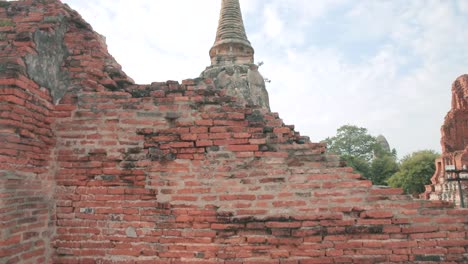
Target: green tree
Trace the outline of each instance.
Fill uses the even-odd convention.
[[[367,179],[371,179],[371,168],[369,162],[365,160],[362,158],[349,155],[342,155],[340,156],[342,160],[346,161],[347,166],[351,167],[355,170],[354,171],[360,174]]]
[[[432,150],[424,150],[422,151],[418,151],[404,157],[401,162],[400,166],[400,170],[391,176],[387,181],[390,186],[398,188],[402,188],[406,193],[414,195],[421,193],[425,190],[425,185],[429,184],[431,178],[435,171],[435,159],[440,155]]]
[[[374,151],[378,145],[376,140],[374,136],[369,135],[366,128],[359,127],[352,125],[344,125],[337,129],[337,133],[336,136],[327,138],[323,141],[327,143],[329,153],[333,153],[338,154],[344,157],[352,156],[353,157],[362,159],[370,163],[374,155]]]
[[[376,138],[369,134],[366,128],[359,127],[351,125],[344,125],[337,130],[336,136],[327,138],[324,140],[330,153],[338,154],[346,162],[348,166],[353,167],[355,171],[359,173],[366,178],[372,181],[376,185],[386,185],[386,180],[398,170],[398,165],[396,161],[396,152],[394,149],[390,151],[387,143],[386,148],[382,146]]]
[[[378,156],[372,160],[370,167],[370,174],[368,179],[371,180],[374,185],[387,185],[387,180],[400,169],[396,161],[396,157],[390,153],[382,156]]]

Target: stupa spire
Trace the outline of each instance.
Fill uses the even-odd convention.
[[[248,64],[254,62],[254,51],[247,37],[244,26],[242,16],[239,0],[222,0],[222,3],[215,43],[210,50],[211,65],[216,65]]]
[[[254,65],[254,51],[247,37],[244,26],[239,0],[222,0],[221,9],[216,37],[213,47],[210,50],[211,66],[207,67],[201,74],[201,78],[208,78],[214,81],[215,85],[218,89],[225,89],[228,95],[237,99],[236,102],[240,104],[259,106],[266,111],[270,111],[269,106],[269,101],[264,79],[258,70],[258,65]]]

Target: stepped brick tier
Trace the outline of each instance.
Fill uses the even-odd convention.
[[[468,263],[468,210],[455,208],[452,204],[441,201],[414,200],[397,189],[372,186],[370,182],[343,165],[336,156],[326,155],[324,144],[312,143],[261,104],[253,105],[231,95],[228,87],[219,86],[219,80],[207,77],[185,80],[181,84],[171,81],[146,85],[135,85],[108,53],[103,39],[74,11],[57,0],[0,2],[0,217],[0,263],[115,264],[237,263],[292,264],[323,263]]]
[[[452,106],[445,119],[444,124],[441,129],[442,137],[441,141],[442,149],[442,156],[436,162],[436,171],[431,180],[433,185],[426,186],[426,191],[423,195],[423,198],[435,200],[443,200],[453,202],[460,205],[460,195],[458,183],[454,181],[448,181],[448,177],[457,177],[458,175],[451,172],[446,172],[446,169],[456,170],[460,171],[459,176],[468,178],[468,75],[462,75],[452,84]],[[468,182],[461,182],[462,192],[464,198],[465,204],[468,203]]]

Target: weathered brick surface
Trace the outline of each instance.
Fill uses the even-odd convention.
[[[136,85],[121,72],[100,39],[77,14],[55,1],[12,2],[0,9],[3,18],[13,20],[15,25],[1,29],[9,32],[2,55],[14,71],[4,71],[10,77],[1,79],[2,106],[0,139],[6,147],[1,149],[0,194],[0,220],[1,226],[0,261],[7,263],[254,263],[467,263],[467,213],[447,203],[415,200],[396,189],[374,187],[349,168],[343,167],[337,157],[324,155],[325,145],[313,143],[282,122],[277,114],[255,106],[245,107],[216,86],[211,79],[202,79]],[[35,41],[26,34],[16,35],[18,29],[53,31],[64,23],[68,26],[63,39],[67,52],[58,75],[69,86],[62,95],[51,87],[42,87],[25,72],[23,57],[35,53]],[[29,44],[13,45],[14,39],[29,40]],[[66,19],[50,23],[57,14],[62,14]]]
[[[306,142],[290,128],[282,125],[277,115],[252,108],[236,107],[236,102],[211,86],[209,79],[189,81],[180,85],[171,82],[128,87],[128,92],[78,93],[76,107],[67,117],[57,119],[57,199],[64,204],[57,207],[57,229],[57,263],[77,263],[86,257],[94,260],[142,263],[158,260],[164,263],[355,263],[445,261],[450,264],[466,262],[466,211],[454,209],[447,204],[416,200],[402,194],[401,190],[375,187],[348,168],[342,167],[336,157],[324,155],[324,145]],[[150,91],[145,96],[137,91]]]
[[[80,19],[78,14],[57,1],[26,1],[9,3],[2,0],[0,4],[0,177],[0,263],[51,263],[54,252],[51,239],[55,231],[55,174],[56,170],[54,148],[56,143],[54,118],[68,113],[77,106],[64,104],[69,99],[61,97],[64,92],[74,90],[91,91],[104,90],[131,83],[118,68],[119,67],[105,49],[98,35],[92,32],[90,26]],[[57,52],[63,44],[67,46],[66,60],[61,61],[63,53]],[[61,100],[63,104],[56,106],[52,103]]]
[[[446,172],[447,168],[466,171],[468,168],[468,75],[464,74],[456,79],[452,86],[452,105],[450,110],[446,116],[441,130],[442,138],[441,136],[442,153],[441,157],[436,160],[436,171],[431,179],[431,185],[426,186],[426,192],[421,195],[426,199],[449,201],[461,205],[459,189],[457,182],[451,182],[447,181],[447,177],[456,177],[456,174]],[[462,181],[462,186],[465,204],[468,202],[468,184]],[[466,175],[466,172],[461,173]]]
[[[27,66],[22,58],[26,54],[35,50],[30,26],[43,19],[43,14],[39,12],[29,12],[23,9],[17,9],[4,2],[0,2],[0,20],[2,24],[0,28],[0,263],[45,263],[51,261],[51,238],[53,234],[53,172],[51,166],[51,153],[55,140],[52,128],[52,113],[54,108],[48,91],[31,80],[28,76],[26,70]]]

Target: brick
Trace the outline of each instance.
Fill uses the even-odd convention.
[[[300,228],[301,226],[301,222],[267,222],[265,226],[269,228]]]
[[[230,201],[237,200],[249,200],[249,201],[257,199],[255,195],[250,195],[244,194],[246,195],[221,195],[220,194],[219,199],[223,201],[224,200]]]
[[[347,249],[358,248],[362,248],[363,246],[363,242],[361,241],[350,242],[352,241],[348,242],[335,242],[335,249]]]
[[[250,143],[248,144],[257,145],[262,145],[267,144],[267,140],[265,138],[261,138],[255,139],[250,138],[248,142]]]
[[[233,136],[233,138],[243,139],[246,138],[251,138],[252,135],[249,133],[234,133]]]
[[[291,132],[291,129],[287,127],[281,127],[279,128],[274,128],[273,133],[287,134]]]
[[[206,127],[190,127],[190,133],[200,134],[201,133],[206,133],[208,132],[208,128]]]
[[[383,233],[397,233],[397,234],[401,232],[401,227],[397,226],[384,226],[383,231]]]
[[[244,152],[257,151],[258,149],[258,145],[229,145],[225,147],[227,148],[226,149],[230,151],[237,152]]]
[[[437,243],[439,246],[446,247],[457,247],[459,246],[464,247],[468,246],[468,240],[466,239],[458,240],[452,239],[454,240],[441,240],[437,241]]]
[[[402,188],[382,188],[376,189],[378,188],[372,188],[370,191],[371,194],[374,195],[401,195],[404,193]]]
[[[332,257],[343,256],[344,253],[343,250],[330,249],[326,251],[326,256]]]
[[[257,210],[251,209],[240,209],[235,211],[236,215],[241,216],[262,216],[267,215],[268,211],[269,210],[259,209],[255,209]]]
[[[195,143],[196,146],[199,147],[204,147],[211,146],[213,145],[213,141],[209,140],[197,140]]]
[[[428,248],[412,248],[412,252],[413,254],[422,255],[435,255],[439,254],[443,255],[447,253],[447,249],[445,248],[437,248],[432,247]]]
[[[227,119],[236,120],[244,120],[245,118],[245,114],[243,113],[228,113],[227,115]]]
[[[331,258],[317,258],[316,257],[309,259],[305,259],[299,260],[299,264],[322,264],[334,263],[334,260]]]
[[[245,127],[246,125],[246,121],[240,121],[222,120],[214,120],[213,126],[226,126],[241,127]]]
[[[220,127],[222,126],[212,126],[214,127],[210,127],[209,130],[210,133],[224,133],[228,132],[228,128],[224,126]]]
[[[216,230],[234,230],[238,229],[243,228],[243,225],[237,224],[211,224],[211,229]]]
[[[306,202],[304,201],[276,201],[278,202],[273,202],[273,206],[278,207],[282,207],[299,206],[305,206],[306,204]]]
[[[254,152],[236,152],[236,157],[239,158],[250,158],[255,156]]]
[[[213,126],[213,120],[196,120],[195,123],[195,125],[200,126]]]
[[[249,143],[249,140],[247,139],[228,139],[224,140],[213,140],[215,146],[216,145],[220,146],[227,145],[244,145]]]
[[[376,219],[383,218],[392,218],[393,216],[393,212],[389,211],[368,211],[361,213],[361,218],[378,218]]]
[[[248,243],[257,244],[267,243],[266,242],[266,238],[262,237],[248,237],[247,240]]]
[[[357,222],[358,225],[390,225],[391,223],[391,219],[358,219]]]
[[[181,140],[186,141],[193,141],[197,140],[197,134],[181,134],[180,136]]]
[[[439,230],[438,226],[413,226],[409,227],[403,227],[402,229],[402,233],[426,233],[435,232]]]
[[[175,142],[173,143],[172,143],[161,145],[161,149],[174,148],[190,148],[194,147],[194,143],[192,142]]]
[[[184,231],[186,232],[182,232],[181,235],[183,237],[214,237],[216,236],[216,232],[210,231]]]

